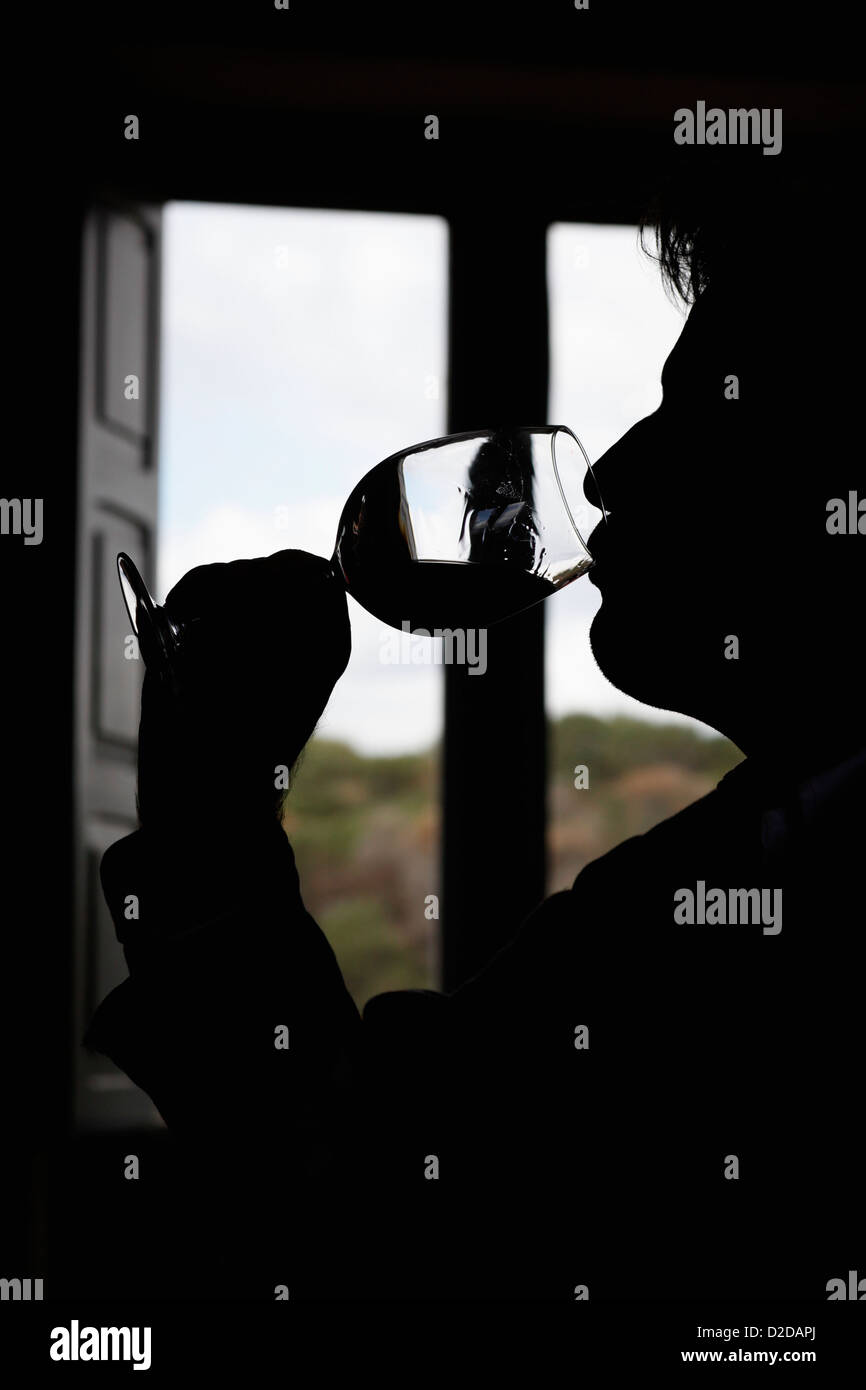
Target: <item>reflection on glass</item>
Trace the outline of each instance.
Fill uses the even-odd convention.
[[[383,461],[360,481],[346,503],[338,528],[334,562],[350,593],[375,616],[394,627],[422,628],[487,627],[538,602],[586,572],[594,563],[586,539],[605,516],[586,455],[576,436],[567,428],[547,426],[455,435],[413,446]]]

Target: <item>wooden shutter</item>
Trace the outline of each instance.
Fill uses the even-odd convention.
[[[142,661],[126,657],[131,628],[117,582],[115,560],[118,550],[129,552],[151,588],[154,583],[157,504],[157,445],[160,213],[156,208],[103,206],[90,210],[83,232],[80,448],[76,580],[74,783],[75,924],[73,1026],[76,1122],[85,1129],[162,1124],[150,1100],[105,1058],[91,1058],[81,1046],[81,1036],[96,1006],[126,975],[126,965],[99,887],[99,860],[109,844],[136,828],[135,781]]]

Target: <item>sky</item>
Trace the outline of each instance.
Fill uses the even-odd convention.
[[[391,453],[446,432],[447,224],[437,217],[171,202],[164,215],[159,453],[158,598],[194,565],[302,548],[330,558],[342,505],[358,478]],[[570,425],[593,460],[661,399],[660,369],[682,327],[683,313],[666,298],[656,267],[638,250],[636,229],[562,224],[550,228],[548,250],[552,372],[548,423]],[[393,664],[392,632],[350,599],[353,657],[318,728],[322,736],[344,739],[362,751],[392,753],[429,746],[442,732],[442,666],[417,664]],[[695,722],[652,710],[613,689],[594,664],[587,631],[601,595],[582,577],[547,601],[547,706],[551,715],[580,710]]]
[[[549,423],[568,424],[578,436],[592,464],[639,420],[656,409],[661,401],[661,369],[684,325],[685,311],[666,295],[657,266],[640,248],[637,228],[556,223],[548,232],[548,282],[551,377],[549,395]],[[707,733],[704,725],[680,715],[648,707],[612,687],[594,663],[588,639],[589,626],[602,600],[600,592],[586,579],[578,579],[546,602],[546,700],[548,713],[556,717],[576,710],[602,714],[620,713],[650,720],[681,723]]]

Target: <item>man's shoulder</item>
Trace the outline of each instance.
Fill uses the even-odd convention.
[[[663,886],[701,862],[700,846],[715,845],[722,836],[726,805],[716,789],[644,833],[628,838],[581,869],[572,886],[548,896],[525,920],[515,937],[461,995],[476,1000],[494,988],[501,994],[532,991],[535,987],[548,993],[561,986],[567,986],[580,962],[583,969],[590,954],[620,951],[624,933],[629,939],[644,933],[652,901],[662,896],[672,920],[672,895]]]
[[[710,852],[718,845],[720,835],[724,834],[729,845],[732,826],[737,824],[729,800],[718,787],[644,832],[628,838],[586,865],[577,875],[570,891],[581,895],[603,888],[619,887],[624,893],[639,888],[641,882],[633,876],[659,872],[673,861],[680,865],[692,855]]]

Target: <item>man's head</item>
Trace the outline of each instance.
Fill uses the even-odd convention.
[[[863,537],[827,533],[828,502],[853,490],[863,472],[854,420],[860,317],[841,286],[828,278],[823,250],[815,246],[792,180],[730,165],[738,151],[724,151],[729,163],[704,170],[663,199],[655,212],[658,257],[668,284],[692,306],[681,335],[664,366],[662,406],[637,424],[600,459],[594,470],[611,522],[592,541],[599,563],[591,575],[604,599],[590,631],[595,660],[613,683],[646,703],[694,715],[729,735],[747,751],[763,746],[771,729],[853,708],[849,685],[860,643]]]

